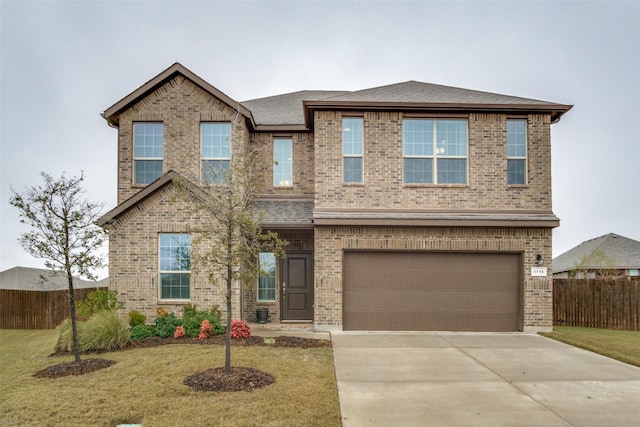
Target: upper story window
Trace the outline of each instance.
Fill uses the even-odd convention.
[[[362,183],[363,179],[363,118],[343,118],[342,122],[343,174],[343,183]]]
[[[191,239],[189,234],[164,233],[159,235],[159,264],[160,286],[160,299],[184,299],[188,300],[190,297],[190,273],[191,251]]]
[[[163,169],[163,141],[164,139],[162,123],[134,123],[133,126],[134,139],[134,184],[149,184],[161,176]]]
[[[507,181],[509,185],[524,185],[527,181],[526,171],[527,157],[527,149],[526,120],[521,120],[507,120]]]
[[[273,185],[276,187],[292,187],[292,168],[293,164],[292,159],[292,138],[274,138],[274,156]]]
[[[404,170],[404,183],[449,184],[467,184],[467,148],[468,144],[467,129],[468,124],[466,120],[448,119],[404,119],[403,124],[403,148]]]
[[[258,286],[257,301],[276,301],[276,258],[274,253],[260,253],[259,255],[260,271],[258,279]]]
[[[231,123],[207,123],[201,123],[201,148],[202,166],[201,178],[203,182],[214,183],[221,183],[224,178],[224,173],[230,168],[231,156]]]

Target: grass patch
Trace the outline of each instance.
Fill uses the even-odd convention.
[[[640,332],[635,331],[612,330],[578,327],[555,326],[553,332],[547,333],[540,333],[541,335],[578,347],[598,353],[636,366],[640,366]]]
[[[182,383],[186,377],[200,371],[224,365],[224,346],[176,345],[137,349],[101,354],[100,357],[116,361],[112,367],[81,376],[52,379],[40,379],[32,376],[36,371],[73,358],[48,357],[57,339],[56,330],[0,330],[0,375],[2,379],[2,398],[0,402],[0,425],[61,425],[114,426],[120,423],[142,423],[145,427],[172,425],[208,426],[214,425],[237,426],[340,426],[341,422],[331,348],[233,347],[232,362],[234,366],[253,367],[273,375],[276,380],[275,384],[250,392],[217,393],[213,392],[195,392]]]

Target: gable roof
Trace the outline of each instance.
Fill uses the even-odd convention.
[[[102,114],[109,124],[116,127],[119,125],[119,115],[125,110],[161,86],[178,75],[182,75],[210,94],[231,107],[235,108],[241,114],[253,123],[253,118],[250,111],[245,107],[210,84],[185,67],[181,64],[176,62],[172,65],[108,108]]]
[[[611,233],[586,241],[553,259],[552,266],[553,273],[556,273],[573,270],[580,264],[580,269],[590,270],[604,268],[607,269],[619,269],[640,268],[640,242],[614,233]]]
[[[66,274],[60,271],[54,271],[46,269],[31,268],[19,266],[0,272],[0,289],[40,291],[68,290],[68,284]],[[75,289],[85,288],[104,287],[108,287],[108,279],[103,279],[99,281],[88,281],[75,278],[73,284]]]

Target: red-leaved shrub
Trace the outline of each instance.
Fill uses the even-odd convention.
[[[247,338],[251,337],[251,331],[246,321],[242,320],[232,320],[231,337],[234,338]]]
[[[185,336],[185,330],[183,326],[177,326],[177,327],[173,335],[175,339],[177,339]]]
[[[214,334],[213,327],[209,320],[205,319],[206,320],[203,320],[201,324],[200,333],[198,337],[200,340],[208,338]]]

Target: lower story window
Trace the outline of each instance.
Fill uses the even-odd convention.
[[[258,301],[276,301],[276,287],[275,283],[276,279],[276,261],[275,254],[271,253],[260,253],[259,256],[260,271],[258,281]]]
[[[183,299],[188,300],[190,297],[190,263],[191,243],[190,234],[165,233],[159,235],[159,266],[160,288],[160,299]]]

